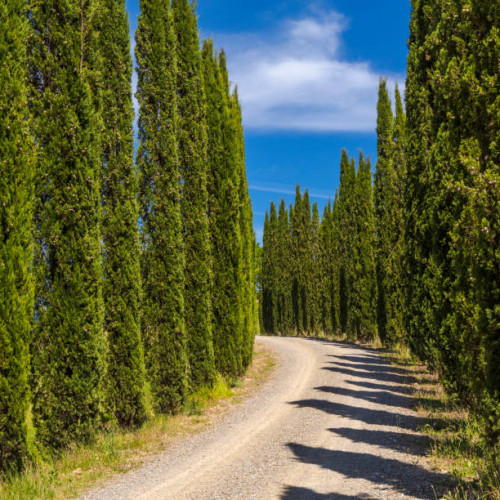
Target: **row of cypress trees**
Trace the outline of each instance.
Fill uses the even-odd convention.
[[[266,218],[261,285],[262,293],[263,329],[269,333],[314,333],[318,331],[341,332],[352,338],[366,340],[378,336],[383,344],[392,347],[405,344],[432,368],[437,370],[449,391],[457,395],[459,400],[483,418],[487,435],[494,446],[500,446],[500,166],[500,141],[498,84],[500,47],[498,2],[481,0],[442,1],[438,0],[413,0],[406,88],[406,116],[398,88],[394,114],[384,79],[380,84],[377,111],[378,160],[374,179],[374,197],[365,204],[371,185],[371,176],[361,160],[357,175],[346,154],[342,157],[340,187],[332,207],[327,207],[320,225],[318,252],[309,214],[303,248],[293,241],[297,225],[291,216],[291,230],[283,232],[280,228],[287,224],[284,203],[278,217],[274,205]],[[283,322],[280,315],[282,294],[293,304],[293,286],[311,293],[316,304],[300,314],[319,315],[320,322],[297,323]],[[284,284],[282,267],[285,260],[290,263]],[[282,258],[283,248],[290,248],[288,257]]]
[[[283,199],[278,212],[273,202],[265,218],[263,240],[262,271],[260,281],[262,330],[268,333],[310,335],[308,334],[346,332],[350,338],[373,340],[376,334],[375,300],[376,296],[375,261],[375,225],[373,203],[371,163],[360,154],[357,170],[355,160],[344,150],[341,158],[340,185],[334,201],[326,206],[321,221],[317,203],[313,204],[312,213],[308,190],[303,195],[297,185],[295,203],[288,210]]]
[[[210,40],[200,47],[195,8],[188,0],[142,0],[136,39],[139,114],[138,127],[139,146],[135,158],[131,82],[133,71],[125,0],[47,1],[28,4],[23,0],[0,1],[0,88],[0,199],[0,469],[21,468],[28,457],[28,432],[35,427],[37,445],[42,449],[60,450],[71,443],[89,440],[104,423],[123,426],[139,426],[151,412],[178,413],[191,392],[214,383],[217,373],[232,378],[242,375],[251,361],[254,337],[258,328],[255,277],[255,242],[245,168],[243,129],[237,91],[231,91],[224,53],[216,53]]]

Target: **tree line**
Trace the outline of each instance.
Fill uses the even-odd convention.
[[[357,169],[344,150],[342,154],[339,189],[320,220],[316,203],[311,211],[308,193],[297,190],[295,204],[287,209],[283,200],[278,211],[273,202],[265,220],[260,288],[262,328],[266,333],[310,335],[321,332],[347,335],[349,339],[365,341],[379,339],[384,346],[395,347],[405,345],[440,374],[447,389],[482,419],[491,444],[498,447],[500,438],[500,152],[498,83],[500,43],[497,2],[479,0],[451,2],[432,0],[412,0],[406,96],[406,112],[396,86],[394,111],[385,80],[380,81],[377,111],[377,161],[373,183],[369,163],[361,154]]]
[[[151,413],[179,413],[191,392],[213,384],[218,373],[230,379],[243,375],[251,360],[254,338],[258,329],[254,231],[246,175],[241,109],[237,92],[230,84],[224,52],[215,50],[211,39],[200,45],[195,7],[187,0],[141,0],[135,50],[137,63],[138,147],[134,152],[134,118],[129,27],[125,0],[89,0],[81,2],[2,0],[0,4],[0,201],[0,470],[22,467],[29,458],[34,428],[37,449],[55,451],[91,439],[100,428],[111,425],[130,427],[141,425]]]

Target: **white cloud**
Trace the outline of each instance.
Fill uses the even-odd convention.
[[[252,191],[267,192],[288,195],[296,195],[296,189],[294,186],[275,183],[249,183],[249,190]],[[327,200],[332,199],[332,195],[326,191],[314,190],[312,191],[308,190],[310,198],[323,199]],[[302,194],[305,190],[301,188]]]
[[[319,132],[344,131],[371,131],[375,130],[377,89],[380,75],[373,70],[368,62],[350,62],[341,58],[342,34],[347,26],[347,20],[339,13],[332,11],[298,19],[285,21],[270,34],[260,33],[216,34],[215,40],[226,49],[231,79],[237,84],[244,109],[245,127],[252,129],[311,131]],[[391,75],[395,79],[403,80],[403,75]]]

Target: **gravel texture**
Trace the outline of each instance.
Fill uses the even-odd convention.
[[[201,433],[180,439],[167,450],[139,469],[119,476],[83,497],[87,499],[303,499],[402,498],[435,499],[451,484],[448,476],[431,470],[423,454],[428,446],[426,438],[414,430],[427,422],[410,409],[413,401],[408,392],[408,385],[414,382],[410,376],[386,363],[374,350],[349,344],[309,339],[260,336],[257,340],[278,354],[278,366],[270,379],[250,397],[234,407],[212,427]]]

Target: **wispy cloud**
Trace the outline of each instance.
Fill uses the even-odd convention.
[[[294,186],[279,184],[271,183],[261,184],[253,183],[249,183],[249,191],[255,191],[275,193],[285,195],[295,195],[296,191]],[[325,191],[315,190],[308,190],[310,198],[323,199],[329,200],[333,198],[331,194]]]
[[[347,18],[334,11],[317,13],[298,19],[283,20],[278,26],[271,26],[268,32],[257,33],[217,34],[215,40],[227,50],[231,80],[238,85],[244,109],[244,120],[246,127],[254,129],[311,131],[320,132],[343,131],[371,131],[375,129],[377,88],[380,75],[373,70],[368,62],[353,62],[341,59],[342,35],[348,25]],[[387,75],[402,82],[403,75]]]

